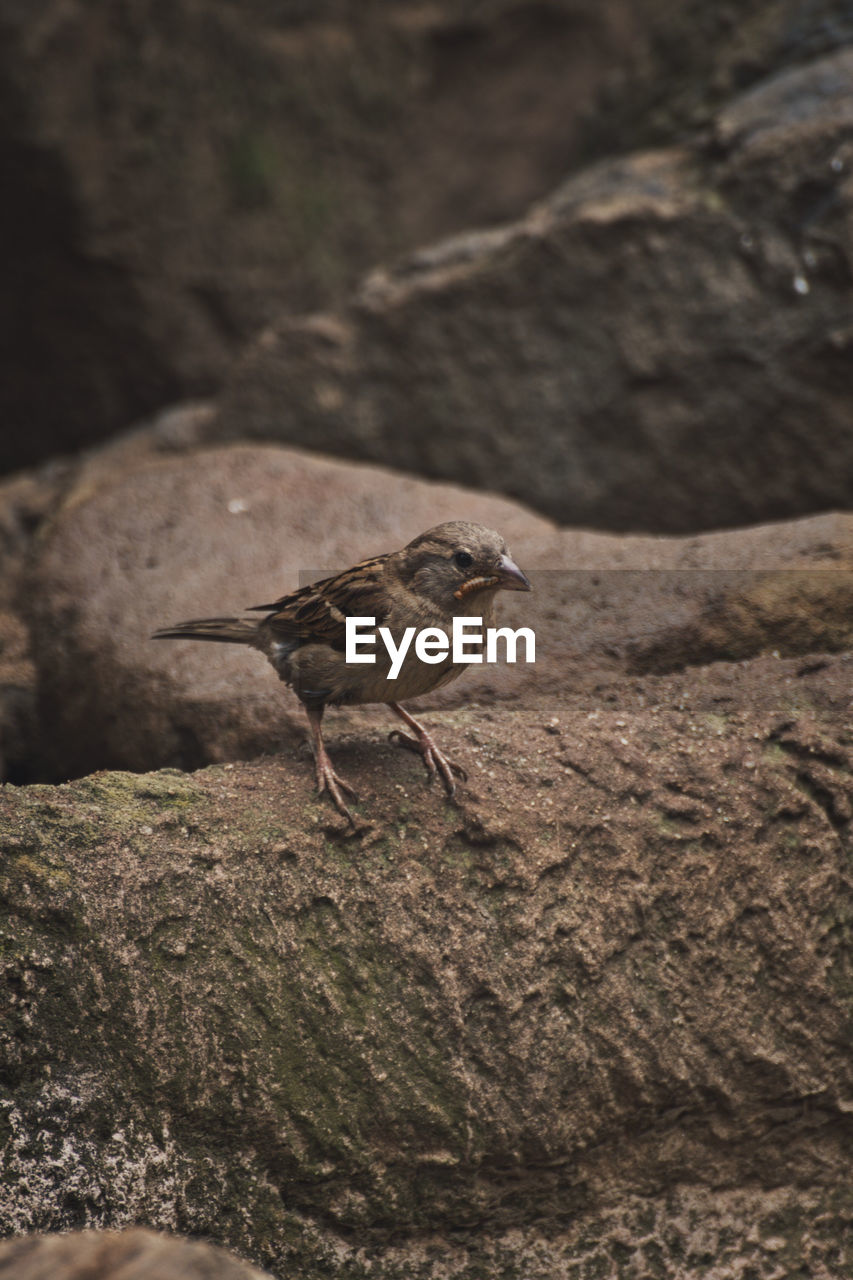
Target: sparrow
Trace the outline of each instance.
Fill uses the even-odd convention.
[[[456,776],[466,779],[464,771],[445,757],[427,730],[400,703],[430,692],[455,680],[469,663],[453,661],[452,650],[438,663],[421,662],[411,643],[395,679],[390,678],[391,658],[382,644],[375,647],[376,663],[347,663],[345,654],[346,618],[374,618],[376,628],[387,627],[398,647],[405,629],[439,628],[449,635],[455,617],[481,617],[484,629],[493,625],[498,590],[530,591],[532,584],[510,556],[501,534],[476,523],[454,521],[441,524],[416,537],[401,550],[363,560],[341,573],[316,582],[267,604],[249,606],[246,611],[266,613],[264,618],[219,617],[185,621],[157,630],[151,638],[200,640],[247,645],[265,654],[281,679],[292,688],[306,710],[318,792],[327,791],[339,812],[356,826],[343,794],[358,799],[352,787],[334,771],[323,740],[321,725],[326,706],[385,702],[415,736],[395,730],[388,737],[421,755],[431,783],[439,775],[450,798],[456,793]]]

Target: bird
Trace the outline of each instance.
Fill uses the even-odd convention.
[[[406,628],[452,630],[454,617],[481,617],[484,629],[494,624],[496,596],[499,590],[531,591],[530,580],[512,559],[501,534],[480,524],[464,521],[448,521],[419,534],[402,549],[362,560],[349,568],[265,604],[249,606],[244,612],[266,614],[264,618],[218,617],[184,621],[156,630],[152,639],[181,639],[242,644],[262,652],[303,705],[307,718],[318,793],[327,792],[338,811],[356,828],[357,824],[343,795],[358,799],[355,791],[334,769],[326,749],[321,726],[326,707],[384,702],[412,733],[412,737],[397,728],[389,736],[392,741],[421,755],[430,783],[440,776],[449,798],[456,794],[456,776],[465,781],[465,771],[447,759],[428,730],[400,704],[444,686],[461,675],[468,663],[453,660],[452,649],[439,662],[422,662],[411,643],[394,680],[390,654],[377,644],[374,662],[346,662],[347,618],[375,618],[375,628],[386,627],[398,649]]]

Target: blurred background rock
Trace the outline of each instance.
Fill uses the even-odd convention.
[[[301,3],[130,0],[121,6],[6,2],[0,11],[0,250],[3,260],[0,469],[8,471],[106,437],[176,401],[228,391],[211,431],[217,438],[270,437],[508,492],[565,523],[674,532],[838,507],[851,484],[849,141],[853,132],[851,63],[832,59],[853,37],[853,7],[838,0],[750,0],[707,7],[695,0],[483,0],[479,3]],[[344,386],[328,376],[329,353],[304,355],[307,313],[342,311],[347,335],[362,274],[467,228],[503,227],[513,246],[526,241],[545,208],[555,234],[540,237],[538,260],[479,236],[463,248],[484,287],[476,301],[435,280],[431,327],[420,287],[400,312],[372,294],[372,321],[357,323]],[[752,89],[776,84],[768,103],[730,105]],[[633,162],[596,178],[589,165],[630,155]],[[458,244],[425,255],[430,264],[459,256]],[[430,346],[438,307],[447,349]],[[401,341],[375,331],[403,324]],[[528,445],[526,457],[510,443],[521,432]],[[415,412],[400,418],[410,389]]]

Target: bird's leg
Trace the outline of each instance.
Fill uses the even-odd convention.
[[[357,800],[357,795],[352,787],[336,774],[333,768],[322,738],[321,725],[323,714],[323,706],[315,707],[305,706],[309,727],[312,751],[314,756],[318,794],[327,789],[337,808],[349,821],[354,828],[357,824],[343,798],[342,790]]]
[[[415,737],[411,737],[399,730],[394,730],[388,735],[390,740],[421,755],[428,773],[430,783],[439,773],[449,796],[454,796],[456,789],[455,774],[463,780],[467,780],[467,775],[464,769],[448,760],[440,750],[427,730],[398,703],[390,702],[389,707],[397,715],[414,731]]]

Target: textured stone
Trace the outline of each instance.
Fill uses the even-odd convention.
[[[36,679],[35,669],[30,657],[28,633],[20,618],[14,613],[0,610],[0,778],[10,778],[15,781],[26,781],[29,766],[38,754],[37,732]]]
[[[41,529],[23,601],[38,676],[40,745],[34,776],[61,778],[104,767],[143,769],[165,764],[188,768],[293,748],[305,732],[302,711],[262,656],[238,647],[149,641],[152,630],[181,619],[232,614],[298,586],[301,572],[336,571],[364,556],[400,547],[421,531],[447,518],[471,518],[499,529],[534,582],[534,595],[501,600],[501,621],[535,628],[538,650],[534,666],[479,667],[420,706],[437,708],[567,689],[588,690],[629,672],[666,671],[716,659],[741,659],[763,651],[802,654],[848,648],[853,604],[853,518],[838,515],[780,526],[684,539],[612,537],[558,528],[508,500],[368,467],[332,462],[285,449],[253,446],[200,451],[154,461],[129,459],[122,466],[85,468],[53,520]],[[358,708],[335,713],[329,722],[332,735],[387,725],[387,711]]]
[[[195,773],[101,774],[60,787],[4,788],[0,795],[0,924],[6,1015],[1,1023],[3,1144],[0,1221],[6,1232],[136,1224],[206,1236],[282,1276],[539,1280],[599,1274],[626,1280],[643,1273],[767,1280],[806,1265],[821,1280],[850,1272],[851,1059],[850,1054],[851,663],[849,654],[804,660],[764,657],[661,676],[631,676],[596,697],[571,692],[440,715],[443,742],[471,775],[455,807],[423,786],[419,763],[386,744],[339,752],[372,824],[358,837],[321,801],[306,797],[306,771],[285,757]]]
[[[347,306],[326,319],[283,319],[260,338],[231,376],[212,430],[221,438],[252,435],[374,461],[511,495],[565,525],[669,533],[770,520],[848,505],[853,479],[850,282],[853,137],[853,51],[847,49],[806,67],[789,70],[728,104],[704,133],[665,150],[632,153],[579,172],[517,223],[444,241],[368,278]]]
[[[627,55],[636,25],[628,0],[592,12],[570,0],[540,5],[499,0],[462,15],[454,3],[354,6],[334,0],[321,4],[176,0],[164,8],[151,0],[128,0],[100,13],[84,5],[5,4],[0,15],[0,184],[4,191],[4,299],[0,299],[4,376],[0,389],[0,471],[92,441],[177,398],[212,390],[245,340],[279,311],[310,310],[335,300],[367,268],[393,253],[472,223],[512,216],[562,176],[577,145],[584,112],[615,60]]]
[[[299,586],[300,575],[339,570],[361,557],[402,546],[420,531],[448,518],[470,518],[500,528],[512,545],[523,533],[548,540],[554,527],[505,499],[420,481],[379,469],[334,463],[283,449],[256,447],[205,451],[110,472],[85,472],[50,526],[43,529],[26,608],[38,677],[44,749],[41,773],[66,776],[105,766],[144,768],[163,763],[187,767],[280,749],[283,733],[292,738],[293,719],[303,720],[297,704],[260,655],[238,648],[150,642],[153,629],[184,618],[234,613]]]
[[[282,311],[294,314],[336,304],[363,270],[440,236],[512,219],[590,157],[621,155],[707,128],[715,109],[762,78],[850,43],[853,17],[840,0],[740,0],[737,5],[710,6],[702,0],[489,0],[462,7],[448,0],[358,6],[339,0],[281,4],[226,0],[127,0],[119,7],[14,2],[0,10],[0,186],[4,192],[0,326],[5,376],[0,384],[0,471],[103,437],[172,400],[213,390],[247,338]]]

